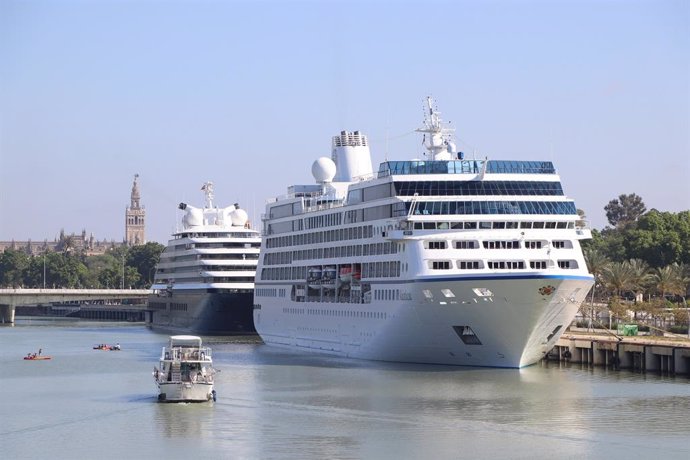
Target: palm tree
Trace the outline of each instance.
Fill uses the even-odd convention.
[[[600,251],[596,249],[590,248],[585,250],[584,255],[587,266],[590,272],[594,277],[594,283],[591,290],[590,312],[589,329],[591,329],[594,315],[594,301],[596,288],[603,285],[603,279],[602,277],[604,269],[610,265],[610,260]]]
[[[630,282],[630,289],[635,293],[636,301],[640,293],[644,292],[653,281],[653,278],[650,272],[651,270],[648,263],[639,259],[632,259],[623,263],[627,263],[629,268],[631,277]]]
[[[629,263],[627,262],[614,262],[609,264],[602,272],[602,274],[604,285],[609,291],[615,294],[615,297],[609,306],[610,314],[613,312],[611,306],[621,306],[620,300],[623,292],[630,291],[633,287],[633,279],[634,275]],[[620,314],[620,308],[615,308],[617,316]]]
[[[652,275],[653,283],[655,288],[661,295],[664,300],[667,294],[673,294],[682,295],[684,292],[683,275],[680,267],[676,262],[674,264],[659,268],[658,267]]]
[[[613,294],[620,298],[623,292],[631,290],[633,275],[629,263],[623,262],[612,262],[602,270],[603,285]]]

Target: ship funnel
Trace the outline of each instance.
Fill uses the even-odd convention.
[[[367,137],[358,131],[351,132],[345,131],[341,131],[340,135],[333,137],[332,148],[332,159],[336,166],[336,172],[333,182],[351,182],[357,180],[363,176],[368,176],[373,174],[371,156],[368,144]]]

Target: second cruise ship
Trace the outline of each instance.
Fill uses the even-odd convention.
[[[152,288],[154,294],[149,297],[149,307],[152,311],[151,324],[155,327],[179,333],[193,333],[203,335],[233,335],[256,334],[253,324],[252,311],[255,272],[259,255],[261,237],[258,231],[251,228],[247,213],[236,204],[225,208],[219,208],[214,205],[214,184],[208,181],[202,187],[206,200],[204,208],[197,208],[181,202],[178,207],[183,213],[178,229],[160,257]]]

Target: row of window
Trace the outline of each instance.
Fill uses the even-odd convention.
[[[373,226],[367,225],[368,226],[351,227],[315,232],[274,237],[267,237],[265,242],[266,248],[289,247],[303,245],[308,245],[326,242],[332,242],[356,239],[363,239],[373,237]]]
[[[167,304],[165,302],[161,302],[149,301],[148,303],[148,307],[149,309],[160,310],[164,310],[167,308]]]
[[[254,276],[248,277],[249,276],[226,277],[215,276],[195,277],[188,277],[164,278],[160,278],[157,276],[155,280],[157,283],[166,284],[175,283],[179,284],[206,283],[253,283],[255,279]]]
[[[372,262],[360,264],[361,268],[361,278],[379,278],[400,277],[402,265],[400,261],[382,261],[380,262]],[[292,280],[301,279],[306,280],[308,277],[308,267],[304,266],[294,266],[290,267],[261,268],[261,280]]]
[[[176,256],[172,253],[163,251],[160,258],[160,263],[169,263],[178,262],[195,261],[213,259],[228,260],[258,260],[259,256],[259,252],[251,253],[238,253],[208,254],[189,254],[180,256]]]
[[[176,236],[176,239],[193,238],[207,238],[211,239],[220,238],[257,238],[260,236],[255,232],[218,232],[198,233],[187,233],[181,234]]]
[[[393,213],[393,206],[389,204],[376,206],[353,210],[345,215],[345,220],[344,224],[350,224],[360,222],[366,222],[385,219],[392,217]],[[314,221],[309,218],[305,219],[300,218],[281,222],[274,222],[268,223],[265,227],[265,234],[270,235],[314,229],[324,228],[327,225],[320,225],[318,220]],[[398,206],[398,213],[403,212],[405,203],[399,201]],[[314,220],[320,217],[326,217],[325,216],[314,216]],[[339,213],[330,215],[341,215]]]
[[[411,228],[415,230],[447,230],[451,229],[456,230],[474,230],[479,229],[484,230],[497,229],[575,229],[575,222],[547,222],[543,221],[535,222],[508,222],[504,221],[486,222],[418,222],[411,223]]]
[[[428,174],[478,174],[484,171],[491,174],[555,174],[555,169],[551,161],[514,161],[492,160],[468,160],[432,161],[413,160],[409,161],[387,161],[380,164],[378,177],[385,177],[391,175]]]
[[[404,203],[408,214],[413,205],[413,214],[418,215],[464,215],[509,214],[538,215],[575,215],[577,211],[574,203],[570,201],[563,202],[541,201],[416,201]]]
[[[260,248],[260,242],[254,243],[224,242],[202,243],[187,243],[184,247],[184,249],[203,248]],[[179,250],[180,246],[178,246],[175,248]]]
[[[171,268],[159,268],[157,273],[181,273],[205,271],[255,271],[256,267],[244,265],[240,266],[212,265],[196,265],[192,266],[186,266]]]
[[[560,182],[505,181],[411,181],[409,182],[394,182],[395,195],[402,196],[465,196],[492,196],[519,195],[560,196],[564,195]]]
[[[337,317],[348,318],[358,318],[381,319],[387,319],[387,312],[365,311],[348,310],[328,309],[313,309],[284,307],[281,311],[285,314],[312,315]],[[334,333],[337,331],[329,331]]]
[[[486,249],[518,249],[522,248],[522,242],[519,240],[492,240],[482,242],[482,246]],[[479,249],[479,241],[469,240],[467,241],[453,241],[454,249]],[[529,249],[540,249],[549,245],[549,241],[537,240],[524,241],[524,248]],[[435,240],[425,241],[425,248],[443,250],[447,249],[447,241],[443,240],[433,241]],[[572,242],[563,240],[554,240],[550,243],[552,248],[557,249],[572,248]]]
[[[329,247],[277,252],[264,254],[263,264],[267,266],[274,265],[290,264],[294,261],[302,260],[327,259],[334,258],[338,259],[346,257],[356,257],[374,255],[379,255],[394,254],[398,252],[398,244],[391,242],[385,242],[381,243],[373,243],[361,245],[335,246]]]
[[[525,261],[518,261],[492,260],[486,262],[487,269],[525,269],[528,265],[530,269],[546,269],[548,265],[548,261],[544,260],[530,260],[527,265]],[[455,265],[458,269],[465,270],[478,270],[485,268],[484,261],[479,260],[469,261],[456,260]],[[453,262],[448,260],[436,260],[432,261],[428,261],[428,267],[433,270],[449,270],[453,268]],[[558,267],[562,269],[578,269],[578,263],[574,260],[557,260]]]
[[[170,311],[185,311],[185,313],[188,309],[188,307],[186,303],[171,302],[169,305],[170,309]]]
[[[274,288],[256,288],[254,294],[258,297],[285,297],[286,293],[286,289],[282,288],[278,289]]]

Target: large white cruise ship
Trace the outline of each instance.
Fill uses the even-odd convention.
[[[204,208],[197,208],[181,202],[178,208],[182,211],[182,217],[178,228],[160,257],[152,288],[154,294],[150,296],[148,305],[152,313],[151,324],[155,327],[177,332],[210,335],[255,334],[252,315],[254,280],[259,254],[261,236],[259,232],[250,228],[247,213],[236,204],[225,208],[219,208],[214,205],[214,185],[208,181],[202,187],[206,200]]]
[[[366,135],[344,131],[333,139],[331,158],[321,157],[311,167],[317,184],[289,186],[287,195],[268,202],[263,220],[263,238],[255,285],[254,324],[265,344],[356,358],[387,361],[518,368],[540,361],[570,324],[592,284],[579,243],[592,235],[578,216],[574,202],[564,195],[558,174],[550,161],[504,161],[485,159],[463,159],[452,141],[452,129],[443,124],[430,98],[423,129],[426,160],[384,161],[374,175]]]

